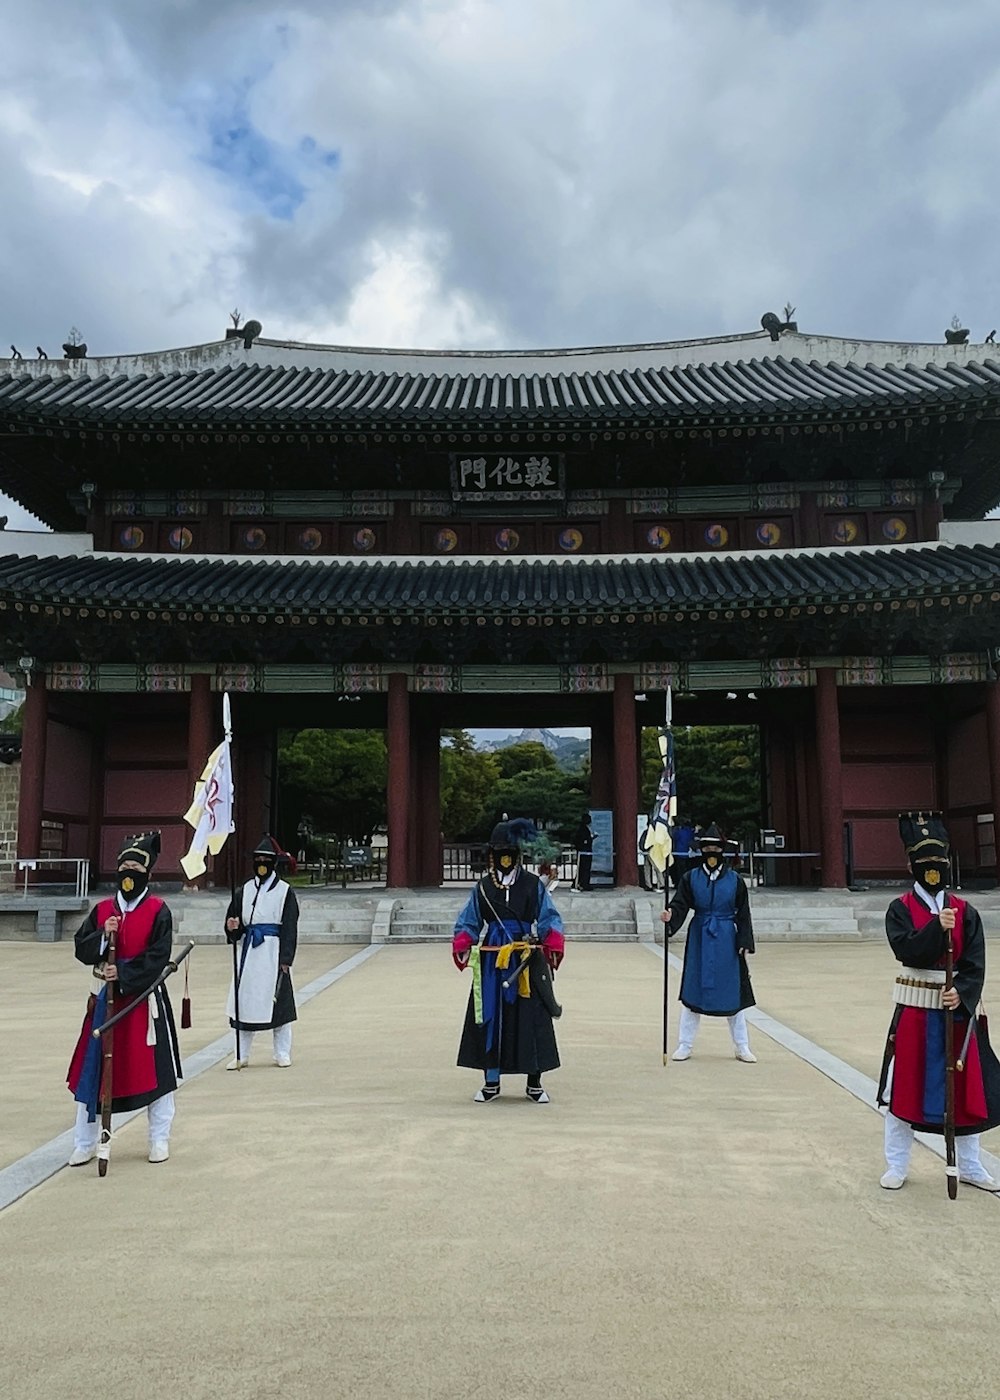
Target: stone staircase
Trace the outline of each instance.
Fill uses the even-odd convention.
[[[633,893],[629,890],[587,893],[563,892],[557,889],[554,899],[562,917],[568,941],[634,942],[638,940]],[[468,896],[468,891],[456,889],[455,893],[443,891],[397,891],[388,941],[393,943],[450,942],[456,919]]]
[[[471,887],[457,886],[430,890],[386,890],[380,887],[298,889],[301,943],[343,944],[447,942]],[[852,941],[884,938],[886,906],[905,886],[898,884],[858,892],[752,888],[751,907],[757,941]],[[662,895],[632,888],[584,893],[559,888],[554,895],[570,942],[621,943],[662,939]],[[224,943],[223,925],[229,894],[223,890],[192,894],[164,891],[174,915],[176,940],[208,944]],[[988,937],[994,930],[1000,938],[1000,889],[961,892],[982,912]],[[33,937],[28,924],[11,916],[9,930],[0,926],[0,937],[24,939]],[[56,929],[56,936],[71,936],[72,930]]]

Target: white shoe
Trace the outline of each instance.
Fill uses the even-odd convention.
[[[159,1141],[150,1144],[148,1159],[149,1163],[161,1163],[169,1160],[169,1147],[167,1141]]]
[[[1000,1192],[1000,1183],[984,1171],[981,1176],[972,1177],[963,1175],[959,1177],[961,1183],[992,1193]]]
[[[276,1067],[290,1067],[292,1062],[290,1056],[286,1055],[275,1056],[273,1062]]]
[[[226,1067],[227,1071],[237,1071],[248,1066],[248,1060],[244,1059],[238,1059],[234,1058]]]
[[[691,1058],[692,1051],[691,1047],[681,1045],[676,1049],[671,1058],[675,1061],[685,1061]]]
[[[734,1052],[736,1060],[746,1063],[757,1063],[757,1058],[750,1049],[749,1046],[736,1047]]]
[[[905,1174],[902,1176],[891,1170],[887,1170],[882,1176],[880,1180],[880,1186],[885,1189],[890,1190],[898,1190],[903,1186],[906,1180]]]
[[[95,1159],[96,1153],[96,1146],[88,1148],[75,1148],[68,1160],[67,1166],[76,1167],[84,1165]]]

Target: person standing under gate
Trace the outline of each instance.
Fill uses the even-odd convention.
[[[265,833],[252,854],[254,876],[235,895],[226,914],[225,929],[228,943],[240,942],[237,961],[239,1021],[237,1025],[234,986],[230,986],[227,1011],[231,1026],[238,1031],[238,1053],[226,1068],[240,1070],[248,1064],[254,1033],[266,1030],[273,1031],[273,1061],[278,1068],[291,1065],[292,1025],[297,1015],[290,971],[297,950],[298,902],[289,885],[278,877],[278,866],[285,853],[271,835]]]
[[[939,1135],[944,1133],[946,1076],[945,1009],[951,1010],[953,1020],[955,1156],[960,1181],[991,1192],[1000,1191],[999,1184],[981,1163],[980,1133],[1000,1124],[1000,1066],[990,1044],[985,1017],[978,1014],[985,978],[985,940],[981,917],[969,903],[946,890],[950,874],[949,837],[938,812],[900,814],[899,829],[914,882],[911,889],[891,903],[886,914],[886,933],[894,955],[902,965],[894,989],[895,1010],[889,1030],[877,1098],[878,1105],[887,1107],[884,1134],[886,1169],[879,1182],[884,1189],[897,1190],[906,1182],[915,1130]],[[945,989],[948,937],[952,945],[953,987]]]
[[[520,843],[534,838],[534,826],[524,818],[499,822],[490,836],[487,872],[477,884],[455,923],[452,950],[453,961],[460,972],[471,966],[473,978],[457,1060],[458,1065],[484,1071],[484,1083],[473,1098],[476,1103],[490,1102],[501,1094],[501,1073],[527,1075],[526,1096],[535,1103],[549,1103],[549,1097],[541,1082],[541,1075],[560,1066],[553,1022],[561,1013],[553,993],[552,974],[562,961],[565,943],[561,918],[539,877],[522,866]],[[482,946],[477,946],[485,924],[486,932]]]
[[[678,1045],[672,1057],[676,1062],[690,1059],[702,1014],[727,1018],[736,1059],[745,1063],[757,1062],[750,1048],[745,1010],[755,1004],[746,957],[755,951],[748,892],[744,880],[724,863],[727,845],[714,822],[696,841],[700,865],[681,874],[674,896],[660,918],[668,926],[667,939],[679,932],[688,913],[695,911],[686,940],[679,998],[681,1003]]]
[[[591,876],[593,837],[589,812],[585,812],[582,816],[574,838],[577,854],[576,890],[589,893]]]

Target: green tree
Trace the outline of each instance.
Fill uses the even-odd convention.
[[[496,755],[501,777],[507,779],[526,771],[536,771],[540,770],[555,771],[558,767],[555,756],[539,741],[528,741],[497,750]]]
[[[443,730],[442,737],[440,779],[441,827],[446,837],[453,840],[473,839],[482,835],[483,814],[495,807],[500,768],[496,755],[477,750],[471,736],[465,730]]]
[[[588,806],[588,795],[581,785],[579,774],[566,773],[553,764],[551,768],[527,768],[499,782],[495,796],[495,802],[512,816],[522,816],[531,819],[539,827],[569,839],[576,827],[581,813]]]
[[[730,836],[739,837],[754,833],[763,823],[759,729],[753,726],[689,726],[674,729],[678,806],[678,814],[702,825],[715,821]],[[662,769],[656,729],[643,729],[641,763],[643,800],[646,811],[651,808]]]
[[[309,729],[279,735],[279,795],[282,833],[286,842],[291,841],[303,816],[310,817],[315,832],[364,843],[368,843],[374,830],[385,825],[387,766],[384,736],[381,730],[343,730]]]

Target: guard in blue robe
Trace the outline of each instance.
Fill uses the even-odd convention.
[[[562,960],[565,944],[561,919],[552,900],[538,876],[522,867],[520,842],[534,833],[531,824],[520,818],[500,823],[491,834],[486,875],[478,882],[456,922],[452,946],[453,961],[461,971],[471,968],[473,979],[456,1063],[483,1071],[485,1079],[474,1100],[483,1104],[500,1096],[502,1073],[527,1075],[526,1096],[535,1103],[549,1103],[549,1097],[541,1082],[541,1075],[560,1066],[553,1021],[561,1013],[552,989],[552,974]]]
[[[662,916],[669,938],[679,932],[689,912],[694,914],[687,935],[679,998],[681,1003],[678,1046],[672,1057],[676,1061],[690,1058],[702,1014],[727,1018],[736,1058],[748,1064],[757,1060],[750,1049],[745,1009],[755,1004],[746,957],[755,951],[748,891],[744,880],[725,862],[726,842],[714,823],[698,840],[699,864],[682,875],[673,898]]]

